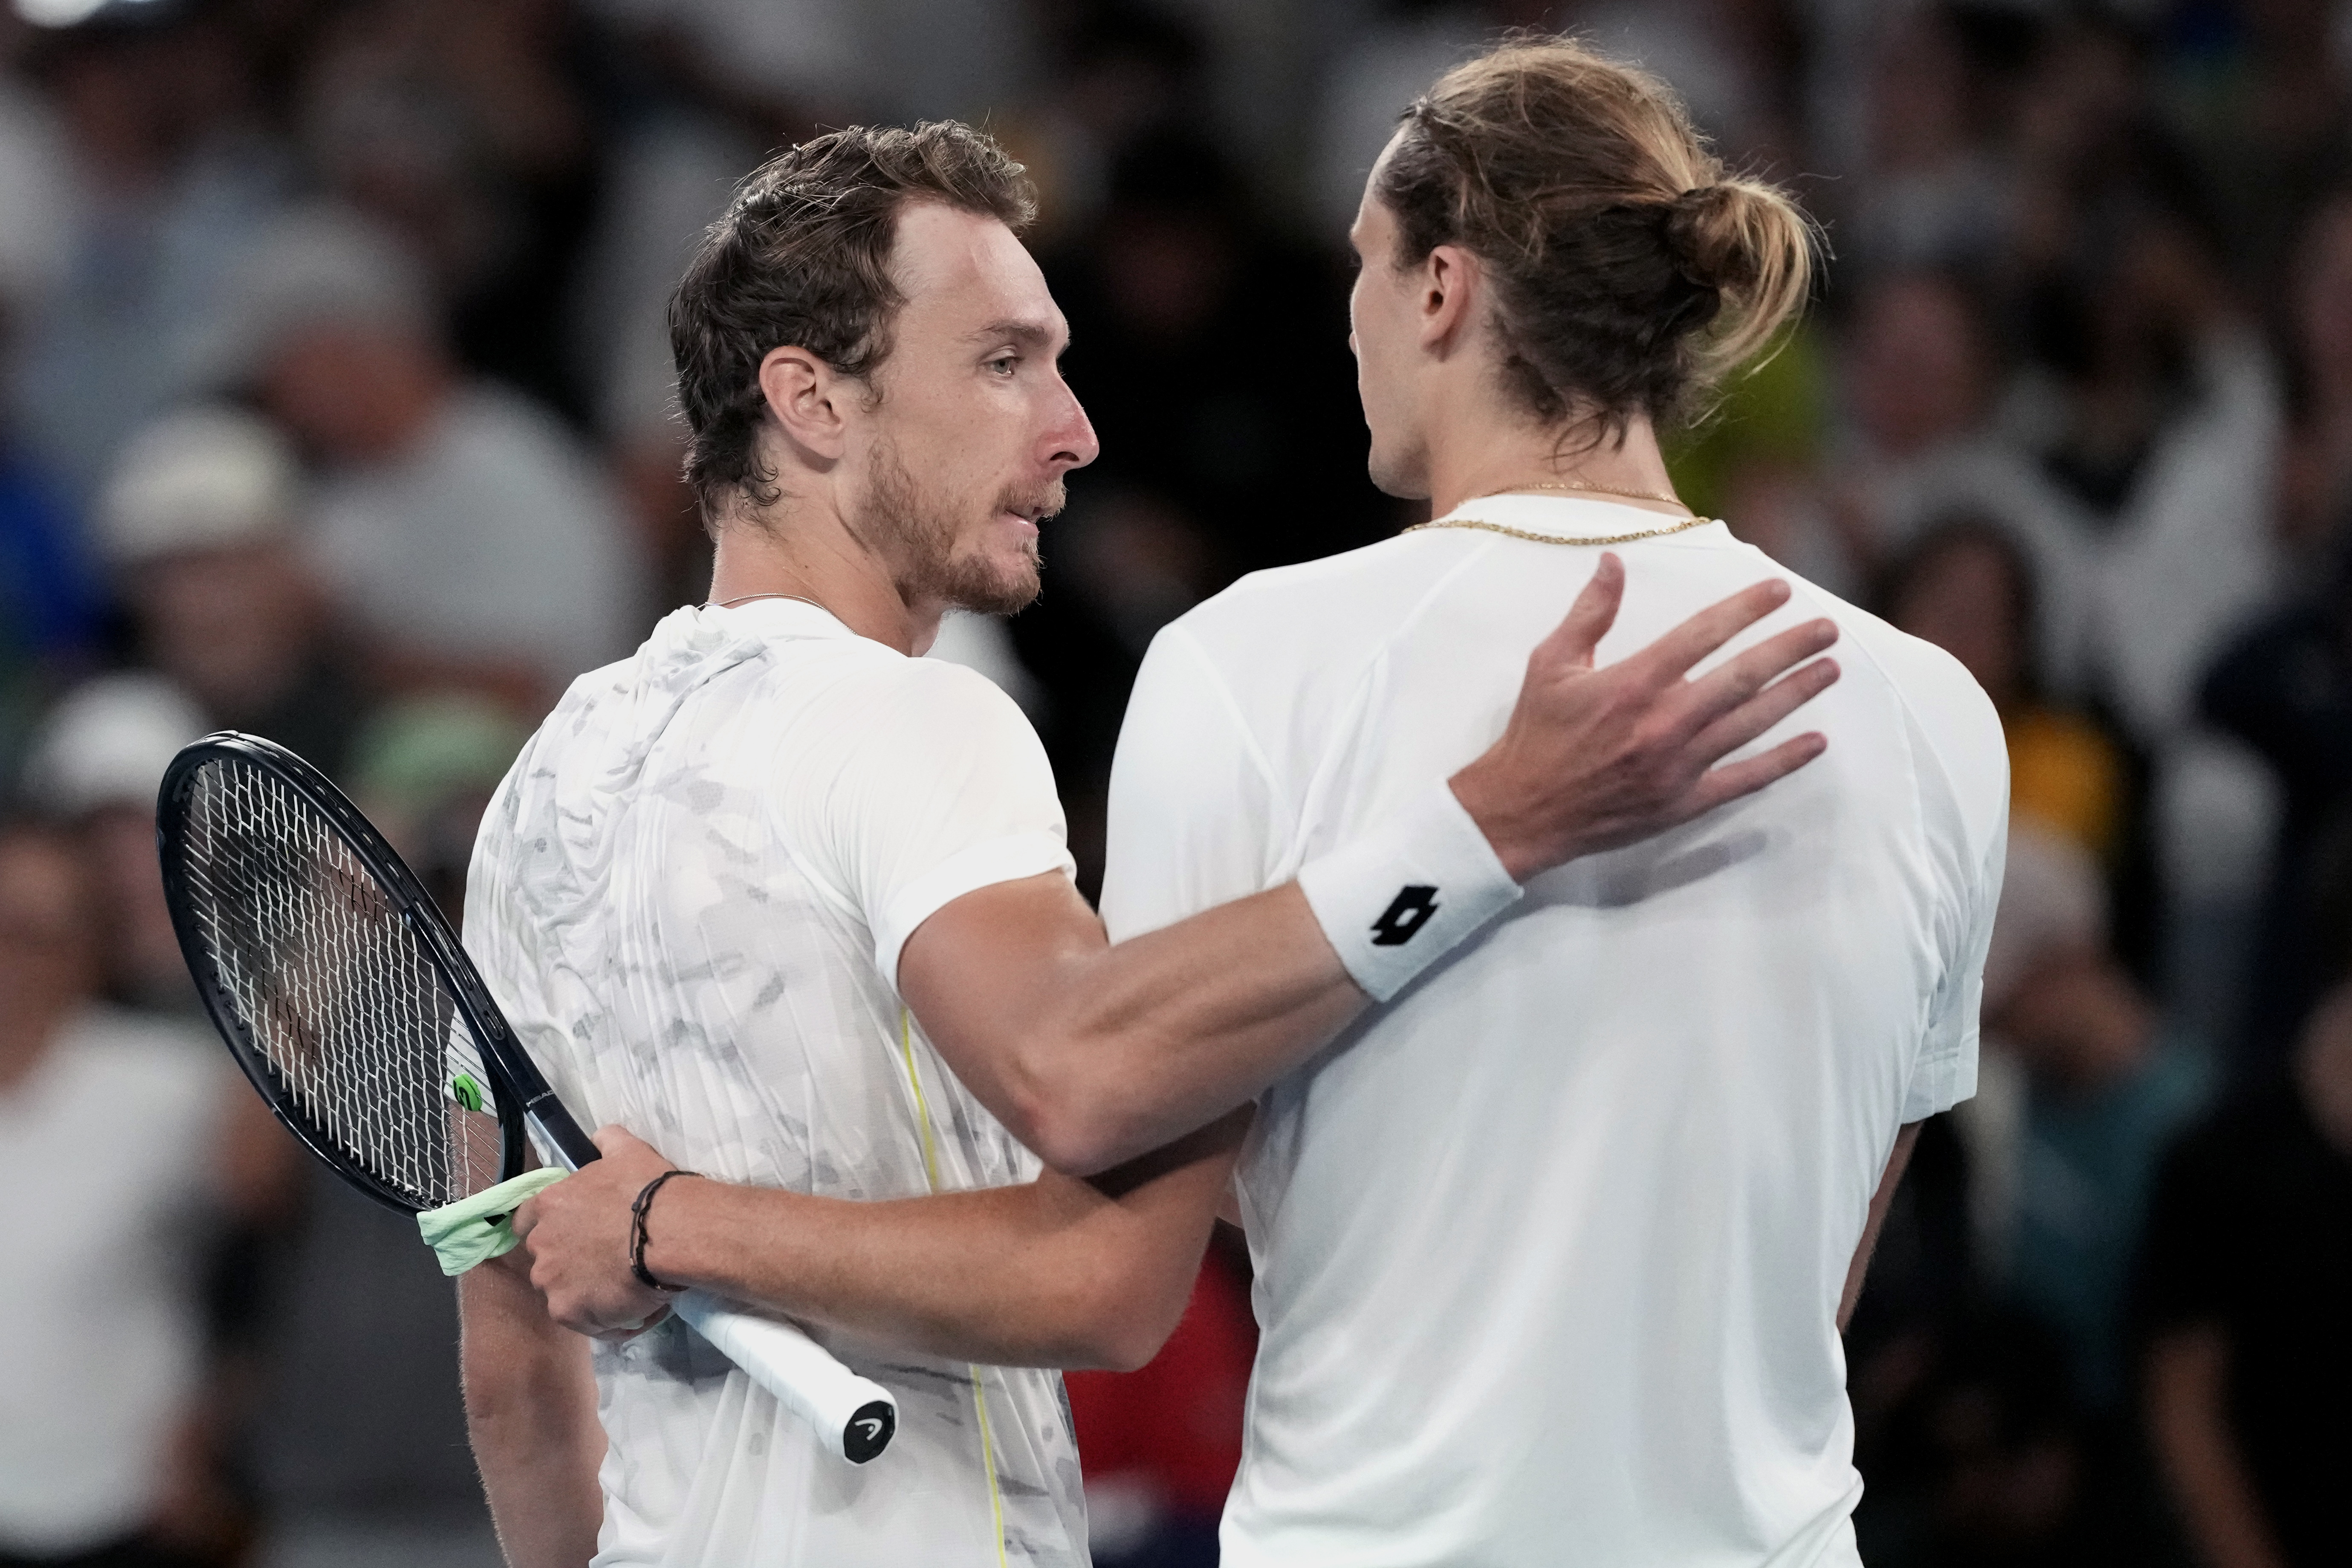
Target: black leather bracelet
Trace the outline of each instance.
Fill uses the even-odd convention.
[[[645,1185],[632,1205],[629,1246],[629,1266],[635,1279],[649,1289],[667,1294],[677,1294],[687,1287],[665,1284],[650,1273],[645,1263],[645,1252],[647,1243],[646,1217],[652,1200],[664,1184],[676,1177],[698,1175],[701,1173],[681,1169],[671,1169],[654,1178]]]

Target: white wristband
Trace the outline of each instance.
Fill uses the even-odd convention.
[[[1308,862],[1298,873],[1297,882],[1349,973],[1375,1001],[1387,1002],[1424,969],[1523,895],[1450,786],[1442,782],[1401,812],[1345,846]]]

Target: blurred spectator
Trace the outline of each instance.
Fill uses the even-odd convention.
[[[2038,621],[2033,659],[2045,680],[2059,693],[2073,690],[2084,664],[2080,534],[2061,499],[1993,419],[2004,367],[1976,290],[1952,272],[1898,270],[1883,274],[1863,289],[1848,324],[1843,365],[1845,437],[1833,458],[1832,511],[1850,558],[1849,571],[1866,582],[1937,522],[1957,512],[1977,513],[2007,531],[2024,547],[2046,612]]]
[[[188,391],[200,368],[199,345],[250,234],[284,203],[291,170],[284,150],[261,137],[250,100],[250,64],[215,6],[112,5],[79,25],[36,37],[26,64],[63,135],[63,182],[43,182],[50,209],[10,216],[51,238],[64,262],[62,274],[26,309],[9,394],[16,422],[34,453],[63,479],[71,499],[83,500],[96,487],[120,441],[145,419]]]
[[[2251,289],[2270,288],[2307,212],[2352,163],[2352,27],[2344,6],[2330,0],[2242,0],[2236,5],[2210,7],[2202,47],[2179,64],[2173,84],[2208,186],[2217,199],[2231,239],[2238,275]]]
[[[2242,1073],[2254,1082],[2276,1078],[2322,984],[2324,966],[2315,939],[2328,866],[2352,840],[2352,187],[2323,205],[2305,230],[2285,304],[2295,410],[2280,467],[2276,507],[2279,537],[2305,586],[2284,605],[2245,626],[2208,673],[2200,702],[2204,718],[2249,744],[2269,766],[2284,797],[2257,923],[2241,1033]]]
[[[204,710],[208,728],[232,727],[278,741],[331,774],[339,774],[364,704],[356,679],[330,635],[326,597],[301,552],[297,532],[303,509],[300,469],[289,446],[272,426],[253,414],[224,405],[179,410],[139,432],[123,449],[96,506],[99,537],[131,612],[141,654]]]
[[[2245,1071],[2255,1080],[2278,1077],[2289,1047],[2337,956],[2318,947],[2316,927],[2333,846],[2352,830],[2352,554],[2312,592],[2250,628],[2216,663],[2202,690],[2206,716],[2251,745],[2273,770],[2284,798],[2256,939],[2253,982],[2249,988]]]
[[[530,733],[511,714],[478,697],[444,693],[398,701],[373,714],[357,738],[350,777],[352,795],[454,921],[462,910],[465,877],[482,813]]]
[[[0,799],[6,798],[40,703],[57,684],[79,672],[95,652],[104,624],[104,604],[96,570],[86,558],[84,543],[53,484],[8,443],[5,421],[0,421]]]
[[[2127,1431],[2129,1278],[2158,1160],[2167,1143],[2201,1102],[2207,1077],[2202,1053],[2141,999],[2106,951],[2099,882],[2089,856],[2073,840],[2020,816],[2011,826],[2008,869],[1985,974],[1985,1039],[1977,1095],[1949,1116],[1959,1144],[1924,1168],[1937,1211],[1889,1223],[1899,1300],[1877,1300],[1877,1266],[1850,1335],[1858,1457],[1870,1484],[1856,1526],[1874,1568],[1978,1568],[1987,1563],[2147,1563],[2160,1548],[2139,1504],[2143,1486]],[[1964,1188],[1974,1245],[1951,1235],[1954,1189]],[[1940,1299],[1918,1289],[1940,1281]]]
[[[73,841],[54,830],[0,826],[0,1182],[26,1219],[13,1228],[0,1275],[19,1300],[39,1303],[37,1330],[10,1334],[0,1373],[0,1565],[103,1564],[108,1568],[192,1568],[236,1561],[248,1542],[254,1521],[225,1473],[241,1398],[232,1369],[206,1342],[204,1261],[223,1224],[276,1225],[284,1218],[292,1147],[205,1030],[114,1012],[96,1003],[104,915]]]
[[[1989,112],[1951,9],[1938,5],[1877,9],[1878,31],[1867,68],[1864,165],[1852,193],[1851,244],[1856,263],[1866,269],[1963,267],[1984,262],[1999,250],[2006,236],[2013,191],[1982,128]]]
[[[2345,186],[2320,207],[2303,237],[2286,300],[2293,415],[2280,479],[2277,530],[2284,548],[2299,565],[2322,567],[2352,532],[2352,186]]]
[[[2281,418],[2275,374],[2260,342],[2238,315],[2202,247],[2180,219],[2142,207],[2094,228],[2068,267],[2039,286],[2038,347],[2056,401],[2036,443],[2042,469],[2073,506],[2076,539],[2086,558],[2092,664],[2118,715],[2141,742],[2155,748],[2176,738],[2193,718],[2196,678],[2229,628],[2272,589],[2274,567],[2267,515]]]
[[[101,628],[103,602],[95,569],[60,495],[22,454],[0,444],[0,658],[75,662],[92,654]]]
[[[2314,1568],[2344,1561],[2343,1477],[2352,1469],[2352,1435],[2342,1416],[2352,1394],[2352,1349],[2343,1327],[2352,1317],[2352,987],[2339,988],[2312,1017],[2298,1048],[2293,1081],[2216,1120],[2182,1142],[2166,1165],[2151,1221],[2141,1289],[2149,1334],[2147,1370],[2148,1432],[2197,1560],[2211,1568]]]
[[[457,0],[372,0],[333,9],[314,46],[302,91],[301,136],[311,164],[336,195],[387,227],[424,263],[447,315],[450,346],[469,370],[511,384],[577,419],[588,414],[562,310],[601,190],[596,131],[572,68],[581,46],[572,7],[556,0],[514,0],[489,6]]]
[[[2040,677],[2036,631],[2042,616],[2032,565],[2014,535],[1986,520],[1964,515],[1933,526],[1887,568],[1874,600],[1889,622],[1952,653],[1992,700],[2002,719],[2011,764],[2012,821],[2029,821],[2068,837],[2091,857],[2111,858],[2118,849],[2127,805],[2125,762],[2114,742],[2090,720],[2051,702]]]
[[[155,843],[155,805],[163,776],[175,752],[205,732],[202,716],[184,693],[152,674],[120,673],[87,682],[57,706],[37,736],[26,769],[26,794],[37,809],[78,831],[89,854],[106,931],[103,989],[110,1001],[133,1009],[194,1016],[198,1004],[165,905]]]
[[[1045,8],[1044,67],[1034,98],[1016,108],[1003,131],[1008,148],[1023,161],[1039,187],[1040,215],[1034,243],[1049,251],[1091,236],[1110,197],[1114,163],[1122,149],[1149,131],[1199,116],[1205,109],[1208,45],[1198,30],[1167,11],[1131,0],[1078,0]]]
[[[2141,1545],[2091,1502],[2101,1457],[2072,1397],[2063,1348],[2038,1321],[2014,1312],[1972,1313],[1929,1344],[1909,1394],[1887,1422],[1891,1438],[1881,1444],[1855,1522],[1863,1560],[1879,1568],[2069,1568],[2086,1563],[2146,1563]]]
[[[242,273],[239,300],[222,342],[223,367],[250,381],[270,411],[325,468],[314,504],[317,559],[382,655],[390,684],[404,687],[460,683],[498,694],[534,719],[574,676],[633,647],[646,612],[625,522],[603,469],[551,416],[512,392],[459,375],[435,332],[425,283],[410,259],[379,232],[338,209],[311,209],[286,220],[262,239]]]
[[[2009,865],[1985,979],[1985,1042],[1978,1096],[1954,1113],[1968,1149],[1970,1204],[1985,1283],[1992,1297],[2031,1313],[2061,1335],[2077,1407],[2091,1415],[2118,1411],[2125,1390],[2125,1291],[2157,1163],[2166,1144],[2207,1100],[2212,1073],[2205,1047],[2150,1005],[2115,961],[2108,946],[2104,900],[2092,860],[2071,840],[2019,817],[2010,831]]]
[[[2016,1152],[2001,1294],[2062,1334],[2075,1398],[2088,1415],[2120,1414],[2128,1385],[2126,1325],[2127,1286],[2158,1161],[2176,1133],[2206,1102],[2212,1071],[2204,1048],[2151,1006],[2109,954],[2097,879],[2088,858],[2064,841],[2036,835],[2028,827],[2011,834],[2011,857],[2019,875],[2004,890],[2000,918],[2028,926],[2030,947],[2009,949],[1988,985],[1985,1025],[1989,1039],[2023,1071],[2024,1097]],[[2073,915],[2027,910],[2035,899],[2053,899]]]

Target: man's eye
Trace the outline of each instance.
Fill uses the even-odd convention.
[[[1008,376],[1015,371],[1019,363],[1018,355],[1004,354],[987,362],[988,367],[995,373]]]

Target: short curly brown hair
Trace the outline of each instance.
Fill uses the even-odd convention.
[[[726,214],[709,227],[669,304],[668,321],[680,406],[691,433],[684,470],[712,531],[739,495],[764,507],[778,500],[774,472],[761,462],[756,434],[767,413],[757,374],[766,353],[780,346],[803,347],[845,375],[868,379],[889,354],[891,321],[904,301],[889,275],[898,213],[908,203],[929,201],[1001,220],[1018,234],[1034,219],[1034,195],[1024,169],[984,132],[953,121],[900,128],[849,127],[816,137],[772,157],[740,184]]]

